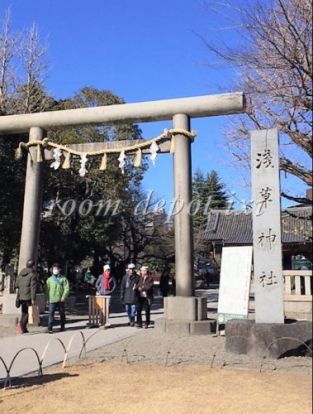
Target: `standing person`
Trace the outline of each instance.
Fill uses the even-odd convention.
[[[207,271],[206,276],[207,285],[209,288],[210,283],[214,283],[217,281],[218,269],[217,263],[212,252],[210,252],[208,259],[209,259],[207,263],[206,264]]]
[[[169,273],[168,269],[165,269],[162,273],[161,277],[160,278],[160,290],[163,297],[167,297],[169,292]]]
[[[170,275],[171,279],[171,294],[174,296],[176,296],[176,277],[174,272],[173,271]]]
[[[53,332],[54,315],[56,310],[60,311],[59,312],[60,318],[60,331],[65,331],[65,300],[69,295],[70,290],[69,283],[67,278],[61,274],[61,269],[58,263],[54,263],[52,267],[52,275],[47,279],[46,286],[46,296],[48,304],[48,334]]]
[[[142,266],[140,270],[140,277],[136,289],[138,293],[137,317],[137,327],[142,328],[142,310],[144,310],[146,318],[144,328],[148,328],[150,321],[150,308],[152,303],[153,297],[153,277],[149,274],[149,270],[147,266]]]
[[[21,316],[19,324],[18,329],[21,334],[28,333],[27,325],[28,323],[28,310],[29,306],[35,304],[37,285],[37,275],[35,269],[35,264],[33,260],[28,260],[26,264],[26,268],[22,269],[17,278],[16,282],[17,294],[21,307]]]
[[[99,295],[110,296],[109,303],[109,314],[111,310],[111,297],[116,288],[117,284],[115,279],[111,274],[111,269],[109,265],[104,265],[103,268],[103,273],[99,275],[98,280],[97,278],[96,284],[97,294]]]
[[[16,284],[17,280],[17,276],[15,271],[14,268],[15,268],[13,260],[11,258],[9,265],[8,263],[5,267],[5,274],[9,283],[9,290],[8,288],[9,293],[14,293],[17,287]]]
[[[137,274],[135,270],[135,264],[129,264],[126,270],[126,274],[122,278],[120,289],[120,297],[122,302],[125,306],[129,321],[129,325],[133,327],[135,324],[137,298],[136,286],[137,286],[139,280],[139,276]]]
[[[97,293],[100,295],[112,295],[112,294],[115,290],[117,285],[116,282],[115,278],[111,275],[111,269],[109,265],[104,265],[103,268],[103,273],[99,275],[96,284]]]
[[[90,269],[89,267],[85,273],[84,278],[84,282],[89,284],[92,285],[94,284],[96,278],[95,277],[92,273]]]

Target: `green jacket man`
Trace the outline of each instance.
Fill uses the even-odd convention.
[[[45,289],[47,302],[48,302],[49,313],[48,318],[48,332],[53,333],[54,314],[57,309],[60,315],[61,329],[59,330],[64,331],[65,327],[65,299],[69,296],[70,290],[69,283],[67,278],[61,274],[61,270],[59,264],[55,263],[52,268],[52,274],[47,280]]]

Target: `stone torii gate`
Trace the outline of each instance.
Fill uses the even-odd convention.
[[[39,141],[43,139],[46,130],[62,128],[88,124],[104,124],[108,125],[123,121],[133,122],[137,123],[164,120],[172,120],[174,129],[181,129],[190,132],[190,118],[205,117],[241,113],[245,112],[245,98],[242,92],[232,93],[136,103],[123,104],[90,108],[85,108],[38,113],[4,116],[0,117],[0,135],[8,135],[18,133],[29,133],[29,141]],[[180,213],[175,216],[175,254],[176,276],[176,297],[168,297],[165,306],[165,312],[166,320],[183,324],[183,329],[196,332],[198,326],[205,326],[197,323],[206,319],[206,302],[194,297],[193,272],[193,243],[192,220],[187,207],[191,201],[192,195],[191,140],[185,134],[176,134],[175,139],[174,166],[174,186],[175,198],[181,202],[184,207]],[[26,261],[30,258],[37,260],[42,192],[41,178],[42,172],[41,163],[36,161],[36,150],[33,146],[29,151],[27,162],[22,229],[19,262],[19,272],[25,265]],[[169,152],[165,148],[163,152]]]

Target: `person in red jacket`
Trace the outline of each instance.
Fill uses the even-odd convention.
[[[142,310],[144,310],[146,318],[144,328],[148,328],[150,321],[150,311],[153,299],[153,278],[150,274],[147,266],[142,266],[140,270],[140,277],[136,287],[138,297],[137,310],[137,328],[143,328],[142,319]]]
[[[109,312],[111,312],[111,297],[117,286],[116,280],[115,279],[112,275],[111,273],[111,269],[109,265],[104,265],[103,268],[103,273],[99,275],[99,276],[96,282],[97,295],[99,295],[110,296],[109,301]]]

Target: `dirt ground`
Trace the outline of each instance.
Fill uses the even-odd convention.
[[[130,365],[119,363],[98,363],[87,365],[74,365],[63,371],[59,368],[49,369],[40,380],[30,379],[20,387],[0,391],[0,412],[6,414],[23,412],[35,414],[41,414],[45,412],[85,414],[90,413],[113,414],[161,414],[209,413],[242,414],[262,414],[273,413],[277,414],[312,413],[312,383],[310,374],[299,372],[261,372],[247,370],[212,368],[195,365],[168,367],[141,364]]]

